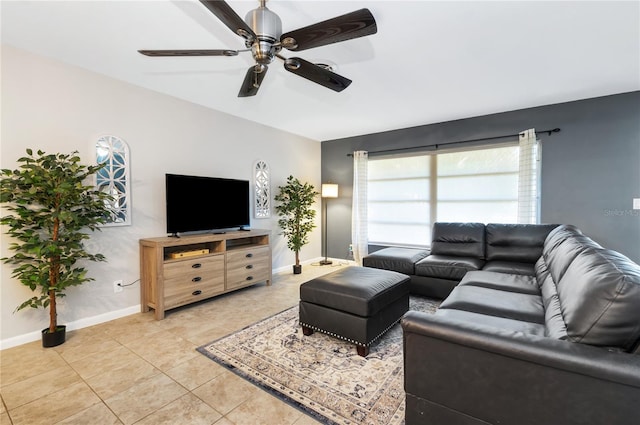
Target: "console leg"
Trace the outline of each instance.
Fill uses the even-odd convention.
[[[314,331],[310,328],[305,326],[302,326],[303,335],[307,336],[312,335]]]
[[[356,345],[358,355],[365,357],[369,354],[369,347],[365,347],[358,345],[357,347]]]

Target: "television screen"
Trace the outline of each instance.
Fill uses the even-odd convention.
[[[243,180],[171,174],[166,174],[166,209],[167,233],[174,234],[186,232],[204,231],[248,227],[250,223],[249,181]]]

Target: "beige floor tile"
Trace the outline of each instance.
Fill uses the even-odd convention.
[[[56,425],[87,425],[91,424],[100,425],[121,425],[122,423],[107,407],[104,403],[98,403],[78,413],[55,424]]]
[[[63,354],[68,351],[73,350],[79,347],[85,346],[86,344],[101,341],[112,340],[112,338],[105,334],[104,330],[98,326],[92,326],[71,331],[67,330],[65,343],[61,345],[51,348],[61,354]]]
[[[124,392],[115,395],[105,400],[107,405],[118,417],[125,425],[132,424],[181,397],[188,391],[164,374],[158,374],[138,383]]]
[[[51,393],[46,396],[23,405],[15,409],[10,409],[8,413],[13,421],[13,425],[48,425],[53,424],[74,415],[83,410],[101,401],[90,388],[83,382],[80,382]]]
[[[262,390],[231,372],[225,371],[223,374],[195,389],[192,392],[210,406],[225,415],[242,403],[250,399]]]
[[[274,424],[285,425],[292,424],[304,414],[298,410],[284,403],[280,400],[264,391],[261,391],[249,400],[244,402],[225,416],[235,424],[240,425],[270,425]]]
[[[215,425],[235,425],[235,424],[225,417],[223,417],[218,421],[213,424]]]
[[[40,341],[39,341],[0,351],[0,385],[3,387],[47,372],[58,367],[64,366],[65,362],[62,358],[59,353],[51,349],[42,348]]]
[[[6,386],[2,388],[2,396],[6,405],[8,410],[12,410],[20,406],[60,390],[76,383],[81,382],[80,376],[68,365],[56,367],[49,371],[15,383]]]
[[[124,391],[145,380],[162,372],[140,357],[136,357],[125,362],[115,369],[105,371],[105,372],[87,378],[86,381],[98,395],[104,400]]]
[[[162,321],[166,331],[179,336],[197,346],[198,346],[216,339],[218,335],[222,336],[227,335],[233,331],[233,320],[226,318],[211,318],[211,306],[208,311],[199,310],[188,315],[184,315],[179,319],[171,317]],[[201,343],[200,342],[204,337],[205,341]]]
[[[180,337],[169,332],[160,332],[146,338],[127,343],[126,346],[141,357],[162,371],[165,371],[174,367],[183,362],[200,355],[196,350],[196,345]]]
[[[170,369],[165,372],[170,377],[190,391],[224,373],[226,369],[222,366],[203,355],[199,355]]]
[[[236,330],[233,325],[229,325],[224,327],[216,327],[212,329],[208,329],[202,330],[198,332],[187,336],[187,339],[198,347],[207,344],[232,333]]]
[[[187,394],[182,397],[170,403],[166,406],[158,410],[136,423],[136,425],[174,425],[178,424],[199,425],[211,425],[220,419],[222,415],[197,397],[191,394]]]
[[[0,413],[5,413],[6,411],[4,400],[4,396],[3,398],[1,391],[0,393]]]
[[[153,311],[146,313],[139,313],[115,320],[102,325],[102,328],[106,334],[122,344],[146,338],[150,335],[162,331],[162,327],[160,326],[159,321],[154,320]]]
[[[86,333],[77,339],[80,340],[74,343],[78,345],[71,345],[64,348],[63,351],[58,351],[64,360],[70,363],[76,361],[89,357],[92,357],[94,360],[102,356],[106,353],[110,352],[120,347],[120,343],[102,333],[96,338],[85,338]],[[65,347],[67,343],[66,342],[59,347]]]
[[[119,344],[118,346],[109,351],[104,352],[99,356],[85,357],[79,360],[69,363],[78,373],[83,379],[87,379],[93,376],[114,370],[138,359],[140,357],[127,348]]]
[[[0,425],[11,425],[11,421],[7,413],[6,412],[2,412],[1,414],[0,412]]]

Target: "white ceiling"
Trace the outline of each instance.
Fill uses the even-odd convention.
[[[266,6],[281,17],[285,32],[366,7],[370,9],[377,22],[378,34],[295,53],[282,49],[285,57],[298,56],[313,62],[330,61],[338,65],[336,72],[354,81],[340,94],[285,71],[280,60],[272,63],[257,96],[238,99],[237,94],[245,73],[252,63],[250,52],[231,57],[149,58],[136,53],[138,49],[244,49],[243,41],[197,1],[1,1],[2,42],[124,81],[309,138],[322,141],[604,95],[640,90],[640,1],[468,1],[350,1],[270,0]],[[240,17],[259,5],[255,0],[227,1]]]

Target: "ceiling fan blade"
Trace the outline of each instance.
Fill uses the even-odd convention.
[[[236,34],[248,40],[253,41],[256,37],[256,35],[250,26],[223,0],[200,0],[201,3],[215,15],[217,16],[219,20],[223,23]]]
[[[138,52],[144,55],[154,57],[188,56],[236,56],[239,52],[235,50],[138,50]]]
[[[373,16],[369,10],[365,8],[286,33],[281,36],[281,42],[283,46],[289,50],[295,51],[299,51],[334,43],[365,36],[371,35],[377,33],[377,25]]]
[[[254,65],[249,68],[245,76],[245,78],[237,97],[247,97],[256,95],[268,69],[268,65]]]
[[[339,92],[345,89],[351,84],[351,80],[319,66],[300,58],[295,57],[285,60],[285,69],[293,73],[337,92]]]

